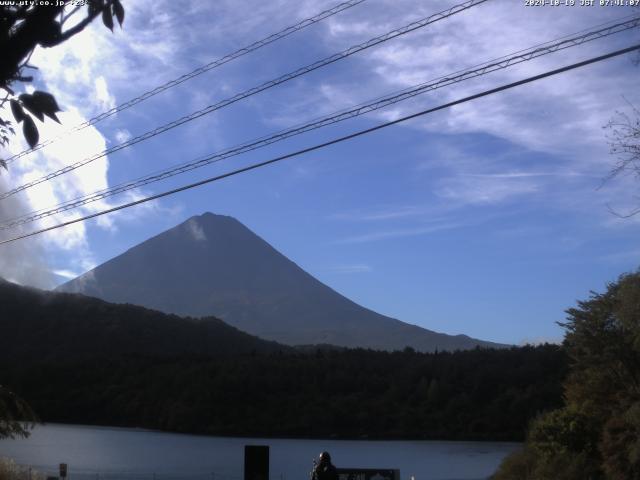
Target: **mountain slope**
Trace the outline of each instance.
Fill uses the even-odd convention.
[[[136,304],[173,314],[196,317],[213,315],[242,330],[261,337],[291,345],[326,343],[341,346],[394,350],[410,346],[421,351],[467,349],[477,346],[498,347],[503,346],[473,339],[463,335],[453,336],[437,333],[384,316],[356,304],[317,280],[284,256],[234,218],[207,213],[191,219],[140,244],[89,272],[59,287],[63,291],[98,297],[110,302]]]
[[[133,305],[116,305],[94,298],[62,293],[53,293],[20,286],[0,279],[0,359],[12,362],[43,362],[59,360],[79,360],[98,357],[114,358],[130,354],[159,357],[175,357],[185,355],[213,356],[288,351],[288,347],[254,337],[236,329],[215,318],[193,319],[181,318]]]

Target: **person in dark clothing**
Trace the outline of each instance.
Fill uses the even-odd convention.
[[[314,462],[314,467],[311,480],[338,480],[338,474],[335,466],[331,462],[331,458],[329,453],[325,451],[320,454],[318,463]]]

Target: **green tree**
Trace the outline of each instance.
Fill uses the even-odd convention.
[[[590,299],[569,310],[567,322],[562,324],[567,330],[565,345],[573,364],[566,386],[566,394],[568,403],[575,406],[579,411],[592,417],[603,425],[614,414],[625,411],[635,402],[640,401],[640,273],[622,275],[617,282],[610,284],[604,294],[592,293]]]
[[[50,48],[57,46],[81,32],[100,15],[105,26],[113,31],[114,18],[122,25],[125,13],[120,0],[87,0],[85,9],[81,6],[65,5],[61,2],[46,2],[51,5],[41,5],[36,2],[17,2],[13,5],[0,6],[0,89],[5,90],[5,97],[0,102],[0,108],[9,102],[15,123],[22,124],[22,131],[32,149],[38,142],[40,136],[33,117],[42,122],[45,116],[57,121],[56,113],[60,110],[53,96],[46,92],[36,91],[31,94],[16,94],[14,83],[33,82],[33,77],[24,71],[37,68],[28,63],[36,47]],[[15,133],[12,121],[6,118],[0,118],[0,145],[6,146],[9,142],[9,136]],[[6,168],[6,163],[0,159],[0,164]],[[84,12],[83,19],[76,18]],[[53,5],[59,3],[63,5]]]
[[[602,455],[604,459],[603,468],[610,480],[640,479],[638,467],[640,460],[640,403],[636,403],[625,412],[614,416],[605,424],[601,446]]]
[[[571,478],[618,480],[640,480],[640,272],[622,275],[617,282],[609,284],[605,293],[592,293],[589,299],[568,310],[567,322],[560,324],[567,330],[563,346],[571,359],[570,372],[564,384],[566,407],[549,413],[532,423],[524,450],[506,460],[496,475],[495,480],[519,479]],[[529,471],[531,476],[522,476],[523,471]]]

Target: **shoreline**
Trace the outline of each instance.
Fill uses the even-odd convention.
[[[456,439],[447,438],[443,439],[433,438],[365,437],[334,436],[330,437],[300,436],[258,435],[229,435],[206,433],[201,433],[181,432],[166,430],[162,430],[139,427],[105,425],[81,424],[56,422],[44,422],[35,425],[34,429],[41,427],[62,427],[103,430],[123,431],[158,434],[226,439],[285,440],[320,441],[345,442],[410,442],[431,443],[480,444],[484,443],[489,444],[522,445],[524,441],[497,439],[470,439],[468,438]]]

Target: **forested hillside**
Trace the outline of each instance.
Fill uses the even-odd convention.
[[[557,345],[496,350],[478,350],[454,353],[422,354],[410,351],[390,353],[361,350],[319,350],[314,354],[280,354],[209,357],[152,358],[143,356],[113,356],[84,361],[41,362],[37,357],[18,364],[6,360],[0,364],[7,382],[23,396],[46,421],[143,427],[175,431],[213,434],[318,437],[351,437],[522,440],[528,422],[537,414],[561,405],[560,384],[565,372],[565,357]]]
[[[565,355],[557,345],[505,349],[479,349],[457,352],[419,353],[409,348],[395,352],[308,346],[297,350],[249,336],[215,319],[190,320],[128,305],[116,305],[78,295],[47,293],[2,282],[0,286],[0,379],[28,402],[44,421],[127,426],[209,434],[319,437],[473,439],[521,439],[529,421],[539,413],[561,405],[561,383],[565,373]]]
[[[111,304],[98,299],[72,294],[54,293],[23,287],[0,280],[0,358],[12,362],[38,360],[44,362],[54,362],[60,360],[83,360],[99,356],[115,358],[128,354],[174,356],[183,354],[220,355],[287,350],[285,346],[263,340],[240,331],[215,318],[195,319],[185,319],[136,306]]]

